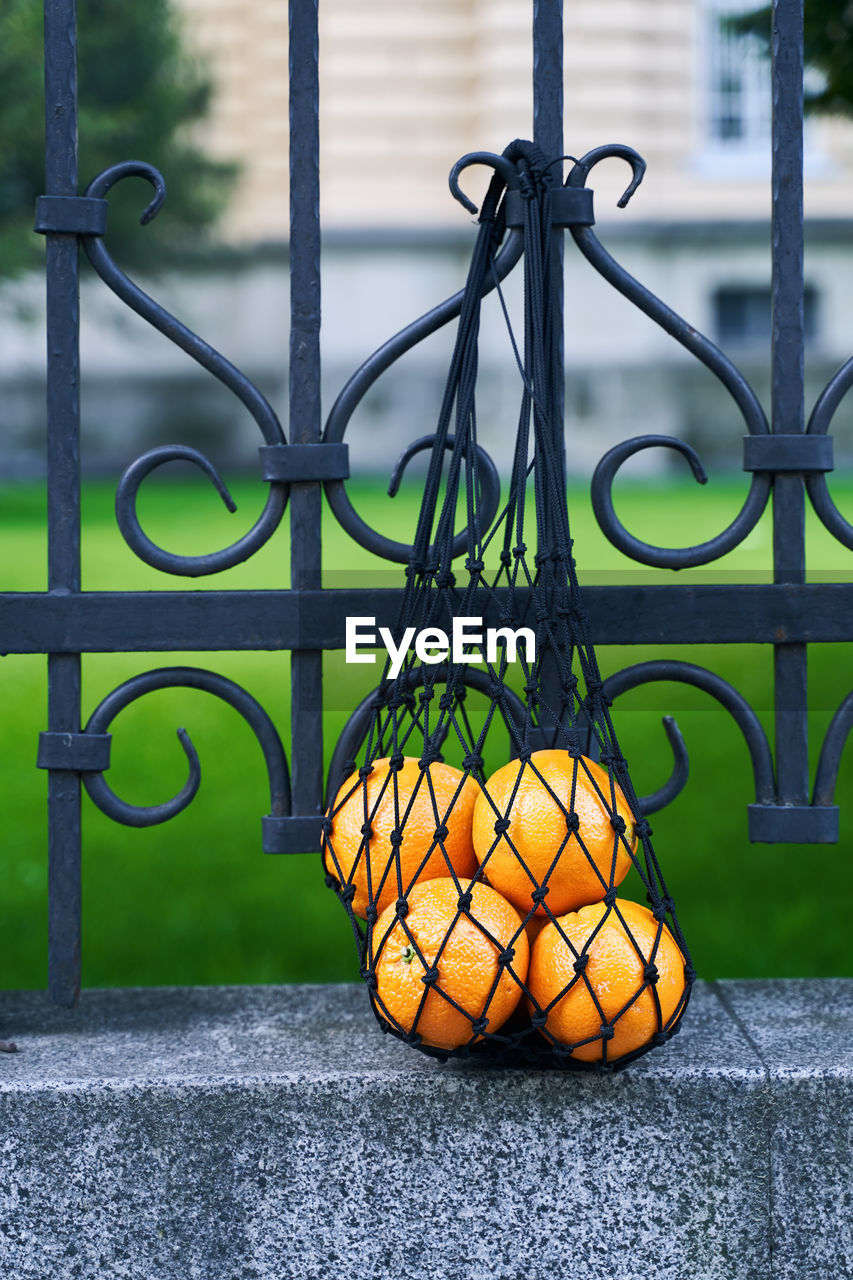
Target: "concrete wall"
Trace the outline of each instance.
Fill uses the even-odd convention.
[[[613,1076],[486,1068],[458,1061],[440,1064],[379,1033],[362,987],[220,988],[85,992],[77,1014],[50,1010],[42,993],[0,994],[0,1036],[17,1044],[18,1053],[0,1055],[0,1121],[4,1154],[0,1181],[0,1250],[5,1274],[25,1280],[153,1280],[556,1280],[845,1280],[853,1274],[853,980],[697,983],[679,1036]]]
[[[513,138],[532,136],[532,4],[527,0],[331,0],[321,0],[320,25],[322,213],[328,227],[456,226],[456,207],[447,199],[447,173],[458,156],[473,150],[502,150]],[[727,0],[574,0],[565,6],[565,146],[575,155],[610,141],[634,146],[649,163],[649,181],[636,198],[638,217],[663,221],[766,218],[769,206],[769,145],[715,140],[710,125],[713,38]],[[287,206],[287,10],[276,0],[178,0],[189,44],[205,58],[219,88],[212,117],[201,136],[216,154],[243,162],[243,178],[223,228],[229,239],[241,244],[283,239]],[[810,217],[849,217],[853,179],[853,124],[843,121],[815,122],[807,133]],[[611,162],[597,171],[596,180],[612,207],[624,182],[624,165]]]

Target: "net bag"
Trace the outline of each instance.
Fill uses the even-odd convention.
[[[515,142],[506,151],[484,200],[397,622],[380,684],[355,712],[332,766],[321,848],[326,877],[347,911],[374,1013],[383,1029],[429,1055],[606,1071],[622,1066],[677,1031],[694,981],[690,958],[615,733],[579,590],[567,509],[563,431],[549,357],[554,340],[549,166],[532,143]],[[496,282],[495,254],[505,232],[507,181],[518,188],[523,209],[524,330],[520,349],[501,299],[519,375],[520,409],[507,501],[490,522],[487,517],[488,460],[478,446],[476,400],[478,336],[483,291]]]

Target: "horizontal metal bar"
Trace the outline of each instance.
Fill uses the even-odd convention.
[[[834,469],[832,437],[820,434],[810,435],[799,433],[777,433],[766,435],[750,435],[743,439],[743,469],[750,471],[798,472],[829,471]]]
[[[36,203],[34,231],[41,234],[57,233],[66,234],[103,236],[106,232],[108,203],[105,199],[80,196],[58,196],[39,196]]]
[[[316,649],[331,650],[344,648],[346,616],[374,616],[377,626],[395,627],[402,591],[395,589],[335,589],[313,590],[15,593],[0,594],[0,654]],[[597,645],[849,642],[853,637],[853,583],[737,584],[589,586],[583,589],[583,599]],[[500,625],[501,591],[469,609],[473,617],[482,614],[485,625]]]

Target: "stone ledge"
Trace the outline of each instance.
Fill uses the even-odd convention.
[[[89,991],[75,1014],[53,1010],[41,993],[0,994],[0,1038],[16,1040],[20,1052],[0,1055],[3,1163],[0,1179],[0,1253],[4,1274],[25,1278],[295,1280],[546,1280],[571,1275],[574,1280],[840,1280],[853,1272],[853,980],[697,983],[682,1034],[613,1077],[486,1069],[465,1063],[438,1064],[378,1032],[361,987],[208,988]]]

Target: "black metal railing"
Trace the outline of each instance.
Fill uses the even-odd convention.
[[[0,652],[48,654],[49,713],[37,763],[49,771],[49,990],[55,1002],[73,1006],[80,990],[80,780],[95,804],[117,821],[138,826],[164,821],[190,803],[198,784],[198,761],[188,736],[181,735],[190,770],[184,789],[167,804],[145,808],[123,803],[107,785],[111,720],[126,704],[157,688],[199,687],[236,707],[253,729],[263,749],[270,780],[270,811],[263,821],[263,848],[272,854],[318,849],[323,808],[322,663],[324,651],[343,648],[346,615],[374,615],[378,625],[393,626],[400,601],[397,589],[321,588],[321,513],[323,497],[354,541],[393,562],[405,561],[408,549],[364,523],[348,500],[346,426],[368,387],[406,350],[458,314],[459,298],[450,299],[385,344],[349,381],[322,427],[320,401],[320,272],[317,0],[290,0],[291,302],[289,441],[268,401],[237,369],[134,285],[112,261],[104,237],[109,189],[128,175],[144,176],[155,192],[142,220],[155,216],[166,192],[161,174],[146,164],[116,163],[79,194],[76,155],[76,28],[74,0],[45,0],[46,193],[38,202],[36,228],[47,239],[48,447],[48,591],[0,595]],[[715,373],[732,396],[746,426],[743,466],[753,475],[743,508],[727,529],[701,545],[672,550],[641,542],[619,523],[611,498],[612,481],[623,461],[641,449],[665,446],[687,455],[697,480],[704,480],[701,462],[689,445],[665,436],[642,436],[612,448],[596,469],[591,490],[596,517],[611,542],[639,563],[673,569],[709,563],[741,543],[772,499],[774,581],[766,584],[629,584],[586,589],[591,632],[599,644],[772,644],[775,657],[775,754],[756,715],[738,691],[716,674],[681,660],[646,661],[611,676],[605,688],[611,697],[644,683],[675,680],[701,687],[728,709],[745,735],[754,771],[756,799],[749,812],[749,837],[762,841],[823,842],[837,840],[838,812],[832,800],[840,755],[853,721],[853,692],[843,700],[827,732],[809,796],[806,659],[809,643],[853,640],[853,585],[805,582],[805,496],[832,535],[853,549],[853,528],[833,505],[824,477],[832,465],[830,429],[834,412],[853,380],[853,359],[845,364],[820,397],[806,426],[803,370],[802,0],[775,0],[773,45],[773,390],[771,422],[744,378],[722,352],[634,279],[609,255],[595,236],[587,180],[599,159],[617,154],[633,167],[623,204],[642,176],[643,162],[628,146],[601,147],[573,164],[564,186],[557,162],[552,180],[568,194],[555,201],[553,263],[561,286],[565,227],[591,266]],[[261,432],[260,473],[269,495],[256,525],[230,548],[207,556],[178,556],[148,540],[136,517],[136,495],[148,472],[177,457],[194,463],[229,497],[212,464],[197,450],[176,446],[152,450],[128,467],[117,489],[120,533],[139,557],[165,573],[193,577],[210,574],[249,557],[271,536],[290,507],[291,586],[263,591],[82,592],[80,573],[79,357],[78,252],[80,244],[107,287],[238,395]],[[82,723],[81,654],[211,650],[292,650],[290,760],[276,726],[255,699],[228,679],[200,667],[167,667],[140,674],[113,691]],[[562,0],[533,0],[534,139],[546,156],[562,157]],[[667,721],[676,763],[670,782],[643,802],[649,813],[671,800],[687,780],[686,753],[676,727]],[[562,406],[564,380],[562,332],[556,332],[552,354],[555,404]],[[519,233],[510,225],[497,274],[508,274],[520,256]],[[459,162],[452,184],[467,163],[500,159],[479,154]],[[398,470],[427,442],[418,441],[405,449]]]

